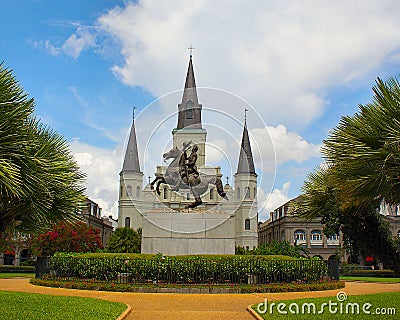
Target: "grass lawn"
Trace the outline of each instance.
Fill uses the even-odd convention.
[[[385,293],[366,295],[349,296],[341,302],[336,296],[332,297],[309,299],[304,299],[280,301],[268,301],[259,306],[260,310],[263,311],[266,305],[266,312],[259,315],[265,319],[310,319],[311,316],[317,319],[375,319],[399,319],[400,309],[398,302],[400,298],[400,292]],[[278,311],[278,305],[282,303],[280,310],[288,314],[280,314]],[[315,305],[315,313],[312,307],[308,308],[310,304]],[[257,304],[251,307],[257,312]],[[272,310],[272,315],[270,311],[272,303],[275,303]],[[337,313],[330,312],[329,305],[331,300],[331,310]],[[356,303],[359,307],[359,314],[357,314],[357,310]],[[364,307],[370,314],[363,312]],[[299,311],[295,310],[298,306]]]
[[[0,273],[0,279],[3,278],[7,278],[24,277],[33,277],[36,275],[33,273]]]
[[[375,277],[366,277],[348,276],[340,276],[340,280],[345,281],[357,281],[376,282],[397,283],[400,283],[400,278],[393,278]]]
[[[79,320],[95,320],[100,319],[105,320],[110,319],[114,320],[121,315],[126,308],[125,304],[87,298],[67,297],[46,295],[16,292],[0,291],[0,301],[1,319],[46,320],[68,319]]]

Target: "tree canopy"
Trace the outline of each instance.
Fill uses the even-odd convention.
[[[35,104],[33,99],[28,97],[10,70],[4,67],[3,62],[0,66],[0,234],[13,225],[25,230],[36,230],[60,220],[69,220],[74,219],[74,212],[80,208],[84,199],[83,195],[84,189],[82,184],[85,176],[80,170],[71,153],[65,139],[60,135],[42,123],[34,115]]]

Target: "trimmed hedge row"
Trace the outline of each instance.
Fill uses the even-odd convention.
[[[35,267],[33,266],[22,266],[4,265],[0,265],[0,273],[34,273],[35,271]]]
[[[274,260],[268,257],[258,256],[185,256],[173,257],[157,255],[149,257],[139,255],[128,257],[96,257],[87,258],[79,256],[62,254],[53,256],[50,261],[51,268],[57,277],[81,279],[92,279],[102,281],[118,281],[122,275],[127,278],[129,282],[138,283],[158,282],[171,283],[252,283],[303,282],[311,282],[321,280],[327,273],[327,267],[325,262],[321,260],[298,259],[284,260]]]

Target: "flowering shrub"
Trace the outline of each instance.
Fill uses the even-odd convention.
[[[187,256],[173,257],[158,255],[151,256],[137,255],[116,255],[112,256],[107,255],[87,257],[65,254],[56,254],[51,260],[51,267],[58,277],[63,277],[85,279],[93,279],[103,281],[117,281],[119,274],[127,274],[131,282],[139,283],[154,282],[177,283],[265,283],[288,282],[309,282],[318,281],[327,275],[327,267],[325,262],[321,260],[300,259],[284,260],[273,260],[260,256]]]
[[[75,224],[66,223],[62,222],[54,226],[52,230],[46,233],[44,233],[32,239],[32,243],[31,247],[36,255],[45,255],[49,256],[52,255],[56,252],[93,252],[102,247],[102,245],[99,230],[88,226],[82,222]]]

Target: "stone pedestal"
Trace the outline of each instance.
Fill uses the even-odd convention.
[[[160,212],[155,211],[149,212],[143,215],[142,241],[142,248],[141,250],[143,254],[154,254],[161,253],[165,255],[215,254],[235,254],[235,232],[234,215],[228,214],[221,211],[207,211],[203,212],[194,210],[187,212],[178,212],[174,211]]]

